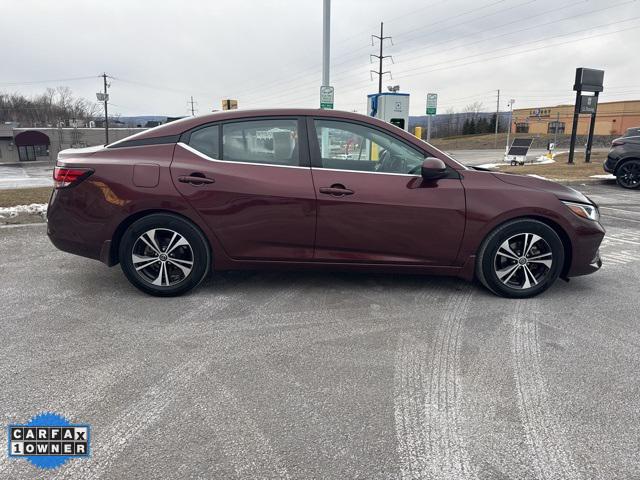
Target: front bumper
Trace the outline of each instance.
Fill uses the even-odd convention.
[[[609,153],[606,160],[603,164],[603,170],[607,173],[613,174],[615,173],[615,169],[619,160],[619,157],[611,152],[609,152]]]
[[[589,222],[591,223],[580,228],[576,235],[572,239],[572,256],[571,265],[566,276],[572,277],[590,274],[599,270],[602,265],[599,248],[605,234],[605,230],[599,222]]]

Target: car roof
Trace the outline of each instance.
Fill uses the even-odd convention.
[[[363,121],[374,124],[387,129],[393,126],[390,124],[371,117],[353,112],[333,110],[294,108],[275,108],[273,109],[259,109],[233,110],[221,111],[193,117],[188,117],[158,126],[138,133],[127,138],[126,140],[139,140],[144,139],[179,135],[191,129],[208,123],[256,117],[283,116],[304,116],[327,117],[342,119]]]
[[[300,108],[277,108],[273,109],[235,110],[222,111],[194,117],[188,117],[155,127],[133,135],[113,143],[107,147],[113,147],[133,141],[163,137],[171,142],[179,141],[180,135],[194,128],[210,123],[240,119],[248,119],[260,117],[296,116],[325,117],[329,119],[348,120],[366,123],[384,130],[391,131],[396,135],[403,138],[408,142],[418,147],[424,147],[424,142],[408,132],[392,124],[370,116],[348,111]],[[455,166],[455,169],[468,169],[448,154],[429,144],[431,150],[438,152]]]

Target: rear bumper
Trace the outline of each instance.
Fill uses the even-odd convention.
[[[110,238],[104,231],[104,224],[99,224],[87,217],[82,207],[78,205],[72,194],[63,190],[54,190],[50,199],[47,214],[47,235],[54,246],[63,251],[92,259],[104,261],[101,257],[102,248],[105,240]]]

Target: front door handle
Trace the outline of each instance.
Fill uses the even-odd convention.
[[[194,174],[183,176],[179,176],[178,181],[182,183],[187,183],[192,185],[197,186],[205,184],[211,184],[215,182],[215,179],[205,177],[203,174],[193,173]]]
[[[325,194],[336,196],[350,195],[354,194],[354,191],[347,188],[343,185],[339,184],[335,184],[330,187],[320,187],[319,189],[320,193]]]

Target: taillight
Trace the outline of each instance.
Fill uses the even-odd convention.
[[[81,182],[93,173],[93,169],[83,168],[55,167],[53,175],[54,185],[55,188],[64,188]]]
[[[626,141],[618,139],[612,142],[612,147],[624,145]]]

